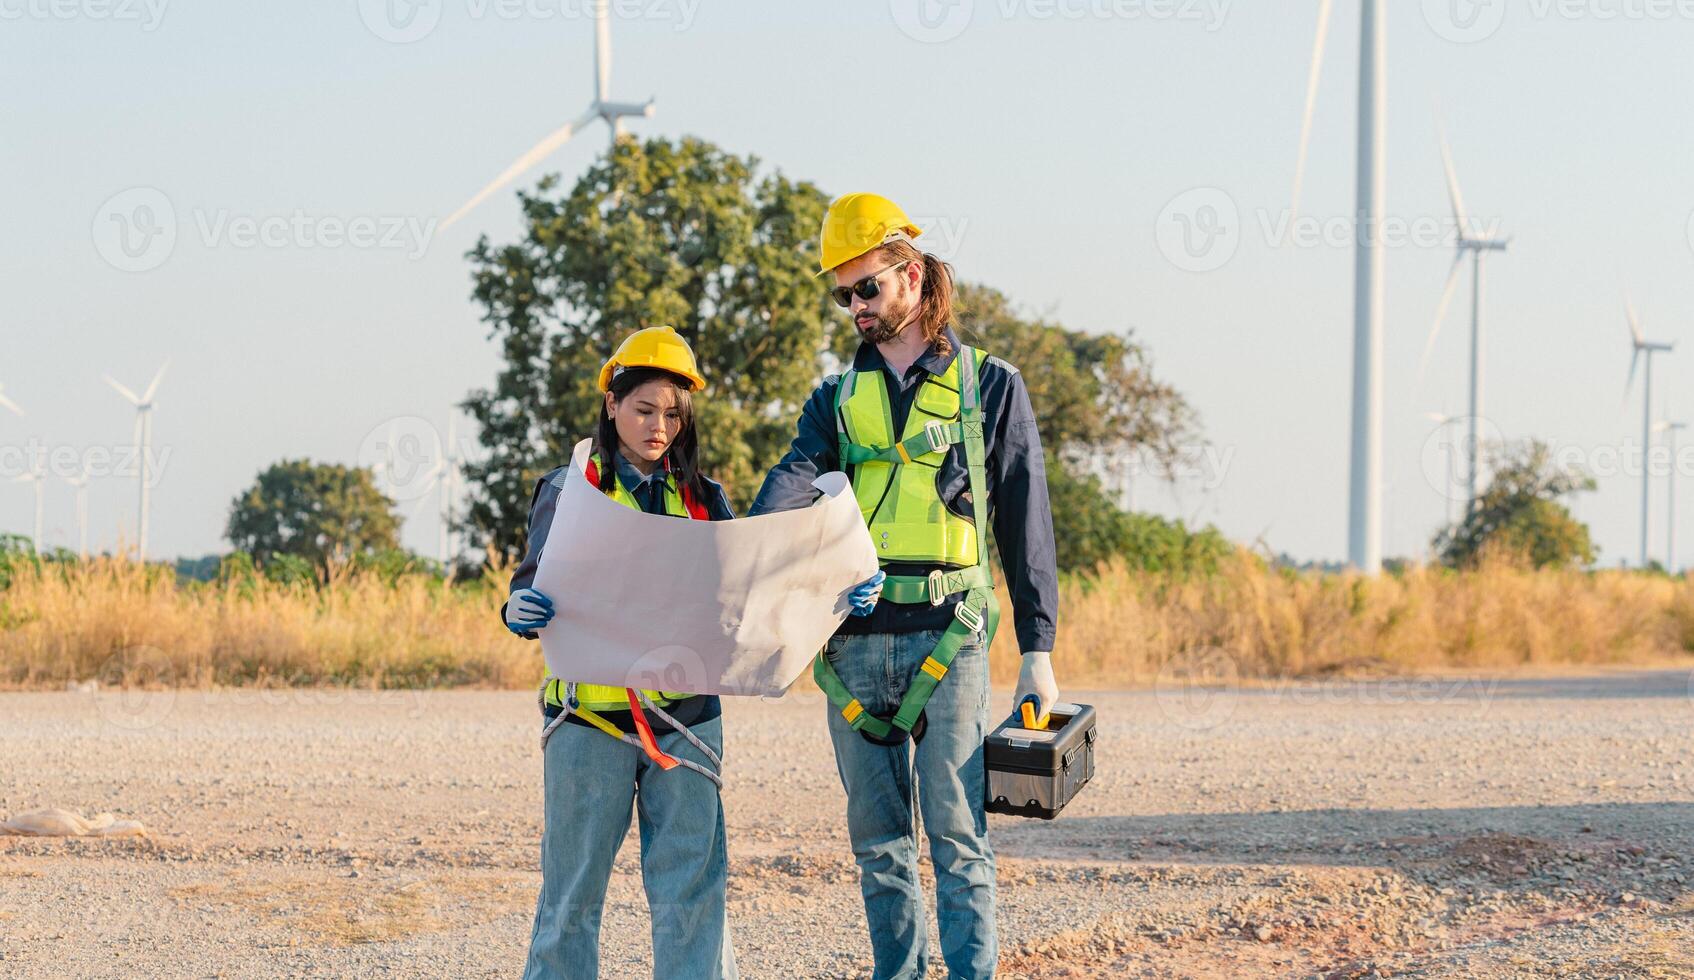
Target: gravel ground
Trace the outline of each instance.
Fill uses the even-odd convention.
[[[1657,671],[1570,677],[1363,682],[1248,689],[1070,693],[1097,706],[1102,736],[1097,779],[1056,822],[996,818],[1003,976],[1694,977],[1694,774],[1694,706],[1687,672]],[[0,695],[0,816],[49,805],[143,820],[152,834],[145,840],[0,838],[0,976],[512,976],[520,972],[538,880],[540,770],[534,697],[520,692],[100,692]],[[869,955],[819,697],[728,704],[726,800],[731,839],[730,915],[744,976],[868,976]],[[650,973],[647,920],[631,839],[620,856],[603,927],[605,976]]]

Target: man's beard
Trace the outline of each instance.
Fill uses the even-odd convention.
[[[900,332],[904,323],[910,317],[913,307],[910,302],[902,307],[890,302],[883,313],[873,315],[873,320],[868,326],[854,321],[864,341],[874,344],[882,344],[893,340]]]

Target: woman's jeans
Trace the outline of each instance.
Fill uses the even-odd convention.
[[[988,731],[988,672],[981,634],[962,647],[926,707],[927,733],[914,750],[911,739],[892,747],[873,744],[854,731],[831,705],[828,722],[840,776],[848,798],[848,829],[860,876],[877,980],[923,978],[928,970],[927,929],[919,883],[914,812],[920,812],[935,872],[937,916],[944,962],[953,978],[989,978],[996,969],[995,866],[986,831],[982,746]],[[824,652],[843,684],[868,712],[885,719],[893,716],[910,681],[940,639],[940,630],[911,633],[838,636],[829,641]]]
[[[642,876],[651,916],[655,976],[680,980],[723,980],[737,976],[726,924],[727,861],[723,810],[717,788],[706,778],[681,766],[664,772],[637,747],[619,741],[598,730],[567,722],[554,729],[545,750],[545,825],[542,843],[542,885],[524,977],[592,980],[599,975],[598,939],[604,902],[614,859],[630,825],[632,803],[638,813]],[[689,759],[712,768],[710,761],[677,732],[657,736],[661,750],[674,757]],[[722,756],[722,719],[692,725],[690,731]]]

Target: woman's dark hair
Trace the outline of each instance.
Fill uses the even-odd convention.
[[[698,470],[698,445],[689,380],[659,368],[642,367],[625,369],[615,374],[609,385],[609,391],[615,400],[620,402],[637,388],[650,381],[662,380],[673,384],[677,390],[677,407],[681,420],[681,429],[666,451],[664,459],[669,465],[679,487],[686,490],[694,500],[704,505],[707,499],[704,482]],[[616,458],[620,445],[615,424],[602,401],[593,447],[600,460],[598,487],[602,492],[609,491],[615,478]]]

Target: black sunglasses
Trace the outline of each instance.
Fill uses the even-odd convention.
[[[863,278],[848,286],[838,286],[830,290],[830,295],[839,307],[848,308],[854,295],[863,300],[869,301],[877,297],[880,293],[879,277],[891,271],[897,271],[910,264],[910,260],[904,260]]]

